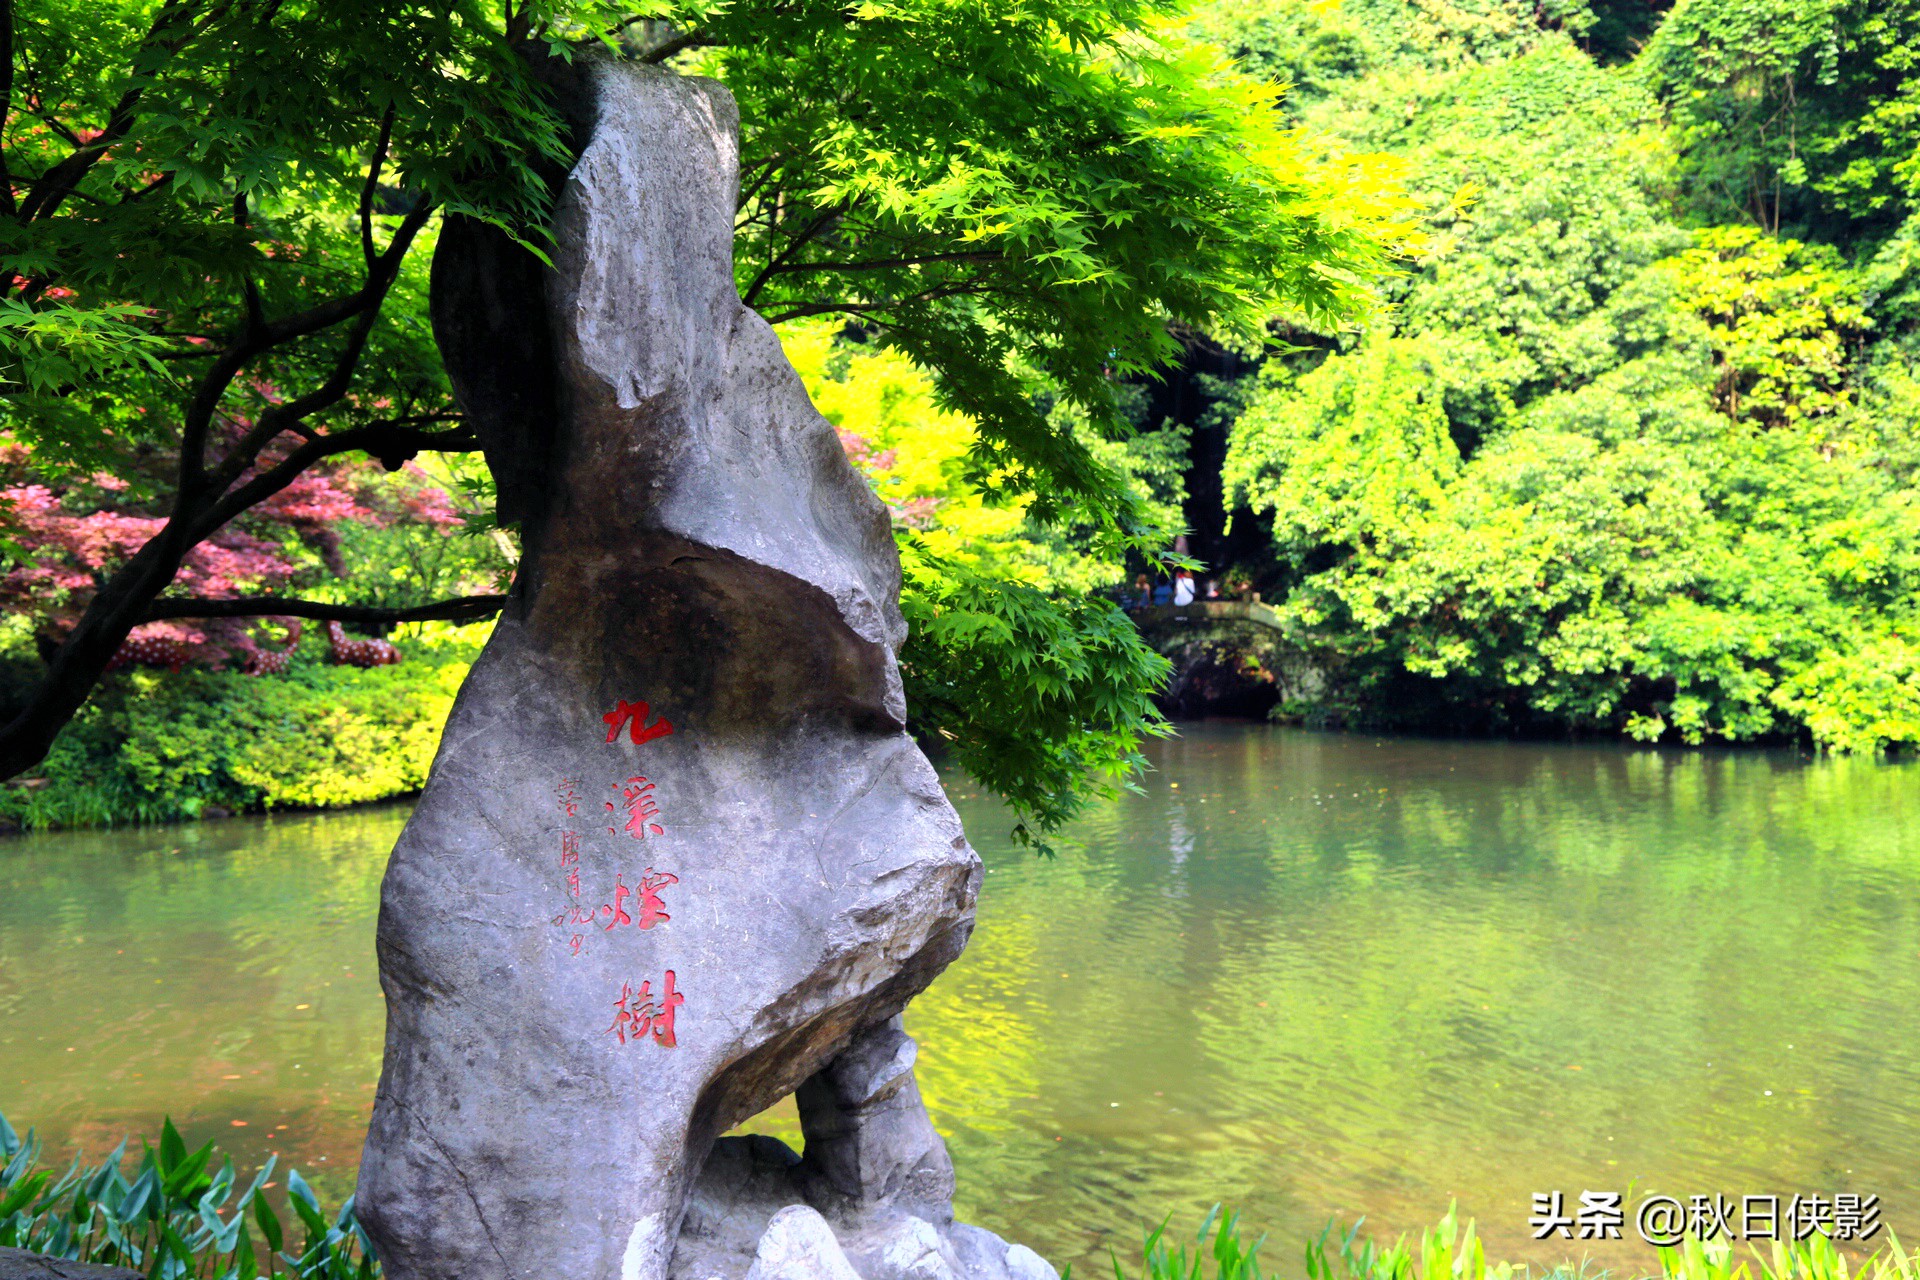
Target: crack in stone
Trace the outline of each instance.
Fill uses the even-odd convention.
[[[404,1101],[390,1097],[388,1102],[407,1115],[408,1119],[428,1140],[460,1183],[474,1208],[476,1217],[488,1242],[506,1269],[508,1275],[513,1275],[513,1266],[496,1240],[486,1220],[479,1201],[465,1175],[446,1148]]]

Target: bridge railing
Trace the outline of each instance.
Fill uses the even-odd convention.
[[[1279,614],[1269,605],[1254,601],[1224,600],[1198,600],[1186,605],[1160,605],[1128,608],[1126,612],[1141,627],[1178,623],[1237,620],[1250,622],[1280,631],[1285,630]]]

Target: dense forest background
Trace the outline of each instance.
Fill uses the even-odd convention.
[[[1278,323],[1267,351],[1228,351],[1190,334],[1182,375],[1138,386],[1140,435],[1107,454],[1191,531],[1191,548],[1219,583],[1247,582],[1282,611],[1286,637],[1249,636],[1227,663],[1295,672],[1278,712],[1318,723],[1486,732],[1622,734],[1646,741],[1786,741],[1873,752],[1920,741],[1920,511],[1920,388],[1912,369],[1920,307],[1920,87],[1920,3],[1761,0],[1538,4],[1507,0],[1217,0],[1196,10],[1195,28],[1257,73],[1290,86],[1283,108],[1329,159],[1390,156],[1425,212],[1428,238],[1371,324],[1332,334]],[[1115,567],[1071,564],[1019,536],[1017,513],[978,511],[911,471],[938,454],[932,420],[871,387],[843,354],[822,399],[887,450],[899,501],[939,500],[925,520],[982,557],[1024,558],[1061,585],[1088,586]]]
[[[1393,289],[1393,312],[1361,334],[1283,333],[1294,348],[1231,382],[1201,383],[1214,397],[1192,422],[1223,439],[1221,537],[1202,552],[1246,560],[1327,680],[1310,712],[1332,720],[1474,729],[1597,732],[1693,742],[1789,738],[1846,750],[1878,750],[1920,739],[1920,531],[1913,478],[1920,461],[1920,388],[1912,373],[1920,306],[1920,86],[1920,7],[1909,0],[1681,0],[1680,4],[1361,0],[1296,5],[1222,0],[1197,21],[1246,64],[1293,85],[1287,109],[1328,148],[1393,154],[1431,216],[1431,243]]]
[[[1614,736],[1693,743],[1779,741],[1874,753],[1920,742],[1920,385],[1912,370],[1920,332],[1920,0],[1211,0],[1186,22],[1256,75],[1288,86],[1279,107],[1323,166],[1351,165],[1354,207],[1404,186],[1422,231],[1370,320],[1329,333],[1299,319],[1275,321],[1265,347],[1228,349],[1184,331],[1185,363],[1172,377],[1114,377],[1134,434],[1124,438],[1036,392],[1053,425],[1126,480],[1143,518],[1188,535],[1205,577],[1259,591],[1285,624],[1230,661],[1307,673],[1277,710],[1316,724]],[[485,627],[403,626],[395,635],[408,662],[368,672],[329,664],[320,629],[231,621],[152,625],[166,661],[126,662],[62,736],[42,769],[0,791],[0,822],[49,825],[369,799],[417,787],[431,759],[436,727]],[[1089,529],[1029,519],[1026,500],[981,489],[979,435],[910,358],[835,320],[784,326],[787,349],[849,454],[892,508],[910,561],[978,571],[1061,601],[1122,594],[1146,565]],[[196,591],[296,589],[310,598],[399,607],[506,584],[518,554],[478,461],[426,461],[388,477],[370,461],[326,469],[195,553],[181,582]],[[0,437],[0,712],[6,712],[103,570],[153,533],[152,496],[115,473],[47,475],[31,451]],[[1099,664],[1100,646],[1002,611],[990,625],[1019,628],[1038,662]],[[426,348],[424,321],[401,324],[392,340]]]

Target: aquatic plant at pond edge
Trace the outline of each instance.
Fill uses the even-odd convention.
[[[291,1167],[287,1173],[288,1203],[306,1233],[295,1253],[278,1214],[264,1195],[278,1161],[270,1157],[239,1196],[232,1159],[221,1155],[218,1172],[208,1172],[217,1154],[211,1141],[191,1153],[169,1118],[156,1148],[144,1141],[132,1179],[123,1172],[127,1141],[96,1166],[74,1162],[60,1177],[36,1168],[42,1149],[31,1128],[23,1140],[0,1113],[0,1247],[18,1247],[68,1260],[135,1267],[154,1280],[241,1280],[283,1276],[291,1280],[375,1280],[381,1269],[355,1217],[352,1196],[329,1218],[310,1185]],[[1581,1261],[1537,1273],[1525,1265],[1488,1262],[1472,1218],[1462,1225],[1453,1206],[1436,1225],[1384,1247],[1360,1235],[1364,1217],[1342,1233],[1331,1223],[1304,1246],[1304,1280],[1609,1280],[1610,1273]],[[1906,1253],[1890,1233],[1887,1246],[1852,1268],[1828,1238],[1818,1234],[1805,1241],[1775,1241],[1747,1262],[1726,1241],[1693,1239],[1657,1251],[1661,1269],[1645,1280],[1920,1280],[1920,1252]],[[1269,1280],[1257,1257],[1266,1237],[1243,1240],[1237,1216],[1215,1206],[1201,1225],[1193,1247],[1166,1243],[1167,1220],[1145,1237],[1139,1280]],[[1113,1261],[1115,1280],[1130,1280],[1116,1255]],[[255,1228],[266,1248],[255,1245]]]
[[[170,1119],[164,1121],[158,1148],[142,1142],[142,1155],[131,1180],[123,1173],[126,1141],[97,1166],[85,1167],[77,1160],[57,1179],[50,1170],[36,1170],[41,1147],[31,1128],[22,1140],[0,1114],[0,1243],[70,1260],[135,1267],[154,1280],[251,1280],[258,1275],[298,1277],[302,1280],[371,1280],[379,1271],[370,1246],[354,1217],[352,1196],[329,1221],[310,1186],[291,1167],[287,1174],[288,1203],[307,1233],[303,1246],[294,1253],[277,1212],[261,1193],[268,1184],[277,1160],[270,1158],[230,1206],[237,1181],[230,1156],[216,1172],[208,1172],[215,1153],[211,1141],[191,1154]],[[258,1252],[247,1220],[251,1217],[266,1247]]]
[[[1851,1272],[1845,1258],[1826,1236],[1817,1234],[1805,1241],[1770,1241],[1770,1255],[1762,1255],[1754,1248],[1755,1269],[1750,1269],[1747,1262],[1736,1258],[1732,1246],[1723,1240],[1686,1239],[1681,1245],[1659,1249],[1665,1280],[1913,1280],[1920,1275],[1920,1252],[1904,1253],[1890,1231],[1887,1248],[1870,1256]]]
[[[1363,1218],[1341,1233],[1332,1222],[1304,1247],[1305,1280],[1531,1280],[1609,1280],[1611,1272],[1592,1268],[1588,1259],[1538,1272],[1523,1264],[1489,1263],[1472,1218],[1461,1224],[1454,1205],[1440,1221],[1411,1240],[1403,1236],[1385,1248],[1360,1236]],[[1658,1248],[1659,1272],[1646,1274],[1645,1280],[1920,1280],[1920,1252],[1905,1253],[1890,1232],[1887,1246],[1850,1269],[1846,1259],[1826,1236],[1817,1234],[1804,1241],[1771,1241],[1768,1255],[1754,1247],[1752,1263],[1737,1257],[1733,1245],[1723,1240],[1686,1239],[1680,1246]],[[1145,1238],[1141,1280],[1265,1280],[1257,1257],[1264,1235],[1249,1244],[1241,1238],[1237,1214],[1222,1215],[1217,1205],[1203,1221],[1192,1251],[1183,1245],[1170,1249],[1165,1241],[1166,1221]],[[1116,1257],[1114,1261],[1115,1280],[1129,1280]]]

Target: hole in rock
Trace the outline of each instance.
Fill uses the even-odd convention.
[[[741,1136],[751,1134],[761,1134],[777,1138],[797,1153],[803,1151],[803,1135],[795,1097],[789,1094],[772,1105],[729,1130],[725,1136]]]

